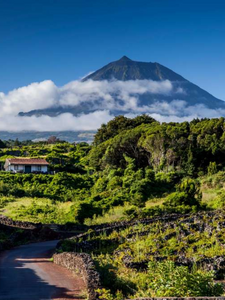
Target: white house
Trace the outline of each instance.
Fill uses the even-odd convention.
[[[49,163],[44,159],[29,158],[8,158],[10,159],[6,159],[4,167],[5,171],[8,171],[16,173],[30,173],[34,172],[47,173],[48,171],[48,167]]]

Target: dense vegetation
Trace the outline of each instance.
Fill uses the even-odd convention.
[[[199,213],[193,217],[188,215],[178,216],[175,220],[172,218],[163,218],[150,222],[131,223],[125,228],[115,228],[110,233],[108,229],[97,232],[91,230],[86,234],[73,239],[67,240],[62,244],[62,251],[70,251],[87,252],[91,254],[95,260],[99,271],[102,275],[104,286],[109,289],[115,294],[119,291],[123,293],[126,297],[185,296],[207,296],[220,295],[222,292],[222,287],[218,284],[214,284],[213,280],[214,276],[218,279],[222,279],[224,274],[224,269],[219,267],[224,263],[224,257],[225,251],[224,246],[225,240],[224,229],[218,226],[224,223],[224,211],[217,211],[215,212]]]
[[[123,295],[132,297],[143,296],[179,296],[222,295],[221,286],[213,281],[215,274],[197,263],[201,257],[211,258],[224,255],[224,236],[223,229],[218,231],[218,224],[223,223],[223,210],[225,206],[224,182],[225,178],[225,118],[196,120],[180,123],[160,123],[149,117],[144,115],[131,119],[120,116],[98,129],[92,146],[85,143],[72,144],[51,138],[46,142],[35,143],[28,141],[22,143],[18,141],[0,142],[0,160],[3,166],[6,157],[45,157],[50,163],[50,174],[13,174],[0,171],[0,212],[15,219],[35,222],[64,224],[69,223],[95,225],[113,222],[139,220],[146,218],[157,218],[172,214],[179,215],[180,219],[165,228],[163,222],[158,221],[150,225],[141,225],[129,226],[125,229],[112,231],[109,235],[90,235],[91,250],[78,245],[82,240],[62,244],[64,250],[86,251],[91,253],[103,278],[107,279],[104,283],[107,289],[100,292],[106,299],[120,299]],[[180,255],[186,259],[194,258],[191,267],[176,263]],[[133,264],[144,264],[144,268],[132,268],[126,261],[128,255]],[[196,225],[199,221],[182,222],[186,218],[191,219],[191,215],[198,216],[201,225]],[[201,222],[208,224],[209,232],[204,232]],[[151,278],[154,269],[155,279]],[[166,281],[168,288],[164,290]],[[214,212],[213,219],[209,216]],[[171,273],[175,274],[172,278]]]

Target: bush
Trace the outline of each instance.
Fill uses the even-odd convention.
[[[223,190],[219,192],[218,196],[214,199],[212,204],[211,207],[215,209],[222,208],[224,208],[225,206],[225,191]]]
[[[130,219],[132,219],[138,216],[138,211],[137,207],[133,206],[132,206],[124,211],[124,215]]]
[[[98,295],[98,298],[104,300],[122,300],[124,299],[123,294],[119,291],[116,292],[116,295],[112,295],[110,291],[110,290],[103,288],[101,289],[97,289],[96,291]]]
[[[209,296],[218,296],[222,295],[223,291],[222,285],[214,282],[214,272],[208,272],[201,270],[197,270],[194,266],[191,271],[185,266],[175,266],[175,263],[171,261],[166,261],[164,262],[149,262],[148,269],[145,281],[140,281],[138,287],[140,291],[147,291],[140,296],[159,297],[186,297]]]
[[[86,218],[92,218],[94,215],[101,214],[102,210],[100,208],[96,207],[92,201],[88,201],[90,202],[80,202],[77,207],[77,215],[75,216],[77,221],[80,223],[83,223]]]
[[[212,175],[216,173],[217,173],[217,166],[216,162],[210,162],[208,168],[208,175]]]
[[[141,218],[145,218],[149,217],[158,216],[163,214],[166,213],[166,210],[162,207],[158,205],[155,205],[157,206],[144,208],[143,209],[139,211],[139,217]]]
[[[172,207],[172,208],[177,206],[184,205],[189,205],[189,199],[188,195],[184,192],[175,192],[171,194],[167,197],[167,198],[165,203],[163,204],[167,207]]]
[[[177,186],[177,191],[173,193],[168,196],[166,202],[164,203],[165,207],[169,207],[173,208],[179,206],[188,206],[192,207],[193,206],[200,207],[200,203],[202,195],[200,191],[200,187],[199,183],[192,179],[187,178],[189,179],[185,179],[178,185]]]

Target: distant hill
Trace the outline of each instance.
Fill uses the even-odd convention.
[[[47,131],[43,132],[37,131],[26,131],[14,132],[0,131],[0,140],[6,141],[10,140],[14,140],[19,139],[17,140],[22,141],[31,140],[35,142],[41,141],[45,141],[51,136],[56,136],[59,140],[66,141],[71,142],[69,143],[77,142],[75,143],[85,142],[90,143],[93,141],[93,137],[95,133],[95,131]]]
[[[122,57],[122,58],[114,62],[112,62],[84,78],[81,82],[85,82],[89,80],[98,81],[116,81],[114,80],[125,82],[131,80],[151,80],[156,82],[160,82],[167,80],[171,82],[173,86],[173,93],[165,94],[147,92],[139,95],[139,101],[138,105],[141,107],[146,106],[163,101],[169,103],[174,100],[182,100],[187,102],[187,105],[203,104],[207,107],[212,109],[219,108],[225,109],[225,102],[217,98],[212,95],[168,68],[158,63],[146,62],[140,62],[134,61],[125,56]],[[78,105],[71,106],[56,106],[41,110],[35,110],[28,112],[20,112],[21,116],[43,115],[56,116],[62,113],[70,112],[75,115],[78,115],[82,113],[89,113],[101,109],[102,99],[100,98],[94,106],[92,101],[87,101]],[[113,110],[110,111],[115,115],[123,113],[127,111]],[[122,100],[118,96],[112,94],[112,95],[118,103]]]

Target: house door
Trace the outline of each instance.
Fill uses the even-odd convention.
[[[25,166],[25,173],[31,173],[31,166],[27,165],[29,166]]]

